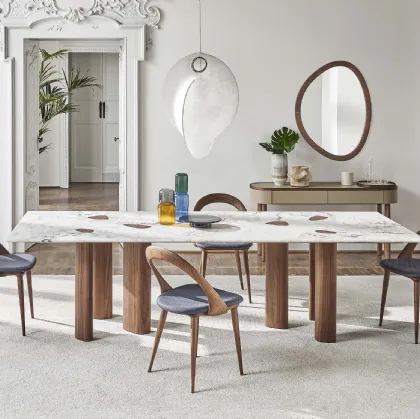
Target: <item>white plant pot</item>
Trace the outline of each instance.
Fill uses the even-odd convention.
[[[271,165],[271,173],[273,182],[277,186],[282,186],[286,183],[288,175],[288,154],[272,154]]]

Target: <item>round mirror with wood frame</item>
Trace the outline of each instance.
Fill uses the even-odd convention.
[[[300,132],[308,144],[322,155],[330,159],[338,161],[346,161],[352,159],[360,153],[366,142],[370,131],[372,116],[372,105],[369,90],[365,79],[359,69],[348,61],[335,61],[321,67],[316,71],[305,81],[298,94],[295,107],[296,122]]]

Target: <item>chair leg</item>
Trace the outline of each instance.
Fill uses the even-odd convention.
[[[23,336],[26,336],[25,323],[25,316],[24,297],[24,293],[23,276],[18,274],[17,278],[18,290],[21,319],[21,323],[22,331]]]
[[[241,263],[240,256],[240,252],[236,250],[235,253],[236,261],[238,272],[239,277],[240,281],[241,289],[244,290],[244,287],[242,273]]]
[[[199,317],[191,317],[191,393],[195,393],[195,386],[196,366],[197,351],[198,341],[199,321]]]
[[[34,308],[33,299],[32,280],[32,275],[31,271],[27,271],[26,274],[27,279],[27,283],[29,299],[30,306],[31,318],[34,319]]]
[[[249,269],[249,265],[248,252],[246,249],[243,254],[244,258],[244,262],[245,270],[247,281],[248,295],[250,305],[252,303],[251,288],[250,274]]]
[[[151,360],[149,365],[148,372],[152,371],[153,364],[158,348],[162,334],[166,320],[167,315],[168,311],[162,310],[160,316],[158,324],[157,332],[156,333],[154,343]]]
[[[388,289],[390,277],[390,271],[386,270],[385,271],[383,283],[383,287],[381,303],[380,316],[379,326],[382,326],[384,313],[386,302]]]
[[[207,251],[203,250],[202,253],[201,257],[200,272],[203,277],[207,276],[206,275],[207,261],[208,254]]]
[[[239,324],[238,308],[237,307],[231,310],[232,322],[235,340],[237,354],[239,367],[240,375],[244,375],[243,370],[242,354],[241,347],[240,333]]]
[[[415,344],[419,344],[419,316],[420,296],[420,281],[416,280],[418,281],[414,281],[414,317],[415,337]]]

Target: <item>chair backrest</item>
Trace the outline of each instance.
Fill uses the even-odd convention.
[[[200,211],[206,206],[215,203],[222,203],[234,206],[237,210],[242,211],[247,211],[245,205],[237,198],[231,195],[222,193],[213,193],[215,194],[210,194],[203,197],[197,202],[194,208],[194,211]]]
[[[405,259],[411,258],[413,257],[413,253],[416,247],[417,247],[417,243],[410,243],[406,245],[399,255],[398,258]],[[420,235],[420,231],[418,231],[417,234]]]
[[[209,306],[209,311],[207,314],[210,316],[216,316],[227,312],[227,307],[226,305],[219,295],[203,276],[190,264],[180,256],[166,249],[161,248],[159,247],[151,246],[146,249],[146,258],[160,285],[162,293],[171,289],[172,289],[162,276],[152,261],[155,259],[165,261],[179,268],[192,278],[200,287],[208,298]]]

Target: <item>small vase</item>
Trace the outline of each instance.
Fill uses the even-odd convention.
[[[288,154],[272,154],[272,164],[271,173],[273,182],[277,186],[283,186],[286,182],[288,175]]]

